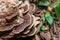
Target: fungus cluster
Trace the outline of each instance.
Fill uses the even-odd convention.
[[[31,36],[35,34],[37,33],[35,32],[39,29],[36,29],[41,25],[39,24],[43,24],[42,23],[40,15],[41,14],[37,15],[38,13],[38,11],[35,11],[39,8],[36,9],[36,8],[35,4],[29,3],[29,0],[23,0],[25,1],[21,0],[0,0],[0,38],[5,39],[16,37],[18,38],[19,37],[24,37]],[[42,15],[42,12],[41,13]]]

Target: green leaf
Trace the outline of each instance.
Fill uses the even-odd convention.
[[[56,1],[53,5],[53,9],[54,8],[57,6],[59,6],[59,5]]]
[[[50,16],[50,12],[46,11],[45,16],[46,17]]]
[[[45,18],[47,22],[51,25],[52,25],[53,21],[53,19],[51,15],[50,16],[50,12],[47,11],[45,15]]]
[[[42,20],[44,23],[45,21],[45,17],[43,15]]]
[[[56,13],[57,18],[60,22],[60,7],[58,6],[57,5],[54,9]]]
[[[34,3],[38,6],[48,6],[49,4],[49,2],[48,1],[40,2],[42,1],[38,1]]]
[[[60,5],[60,0],[56,0],[56,2],[54,2],[52,6],[53,6],[54,9],[55,7]]]
[[[40,30],[44,31],[45,30],[45,26],[43,24],[40,28]]]

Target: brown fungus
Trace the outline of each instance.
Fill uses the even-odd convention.
[[[25,35],[23,34],[27,34],[24,36],[28,35],[32,36],[29,34],[30,32],[33,36],[34,34],[34,32],[33,32],[31,33],[32,30],[31,31],[32,27],[34,29],[33,27],[38,28],[36,27],[39,23],[40,25],[40,18],[38,17],[34,17],[36,16],[32,15],[32,20],[33,18],[31,25],[30,25],[25,29],[27,30],[24,30],[22,34]],[[35,30],[37,30],[36,28]],[[38,20],[39,20],[39,21],[38,22]],[[36,22],[37,22],[37,23],[36,24]],[[35,32],[36,34],[36,31]]]
[[[25,13],[29,11],[29,5],[30,7],[29,1],[25,1],[24,4],[24,8],[23,6],[24,12],[22,13]]]
[[[36,32],[36,30],[37,32],[36,27],[32,27],[32,29],[30,29],[30,32],[28,34],[22,35],[22,37],[33,36]],[[31,30],[32,30],[33,31],[31,31]]]
[[[13,27],[17,25],[15,24],[6,24],[8,25],[1,26],[0,29],[1,32],[11,30],[13,28],[15,28]]]
[[[31,15],[29,14],[27,14],[23,17],[24,21],[24,22],[18,26],[14,31],[13,29],[13,33],[18,34],[23,31],[26,27],[30,25],[32,20],[31,19]]]
[[[8,1],[10,0],[0,0],[0,4],[1,2],[0,7],[0,17],[3,17],[7,19],[11,19],[13,17],[17,15],[17,10],[18,12],[17,7],[14,1],[12,0]]]
[[[35,16],[34,15],[30,15],[32,16],[32,21],[31,25],[28,25],[30,26],[26,29],[30,29],[34,26],[35,20]]]
[[[31,30],[26,30],[21,34],[28,34],[30,31]]]

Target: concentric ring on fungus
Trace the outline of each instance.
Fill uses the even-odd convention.
[[[26,14],[23,18],[24,20],[25,21],[21,24],[14,30],[13,31],[14,34],[18,34],[24,30],[24,29],[30,25],[32,20],[31,19],[31,15],[30,14]]]

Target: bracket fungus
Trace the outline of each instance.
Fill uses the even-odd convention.
[[[32,20],[31,21],[31,16],[28,14],[27,14],[23,17],[24,21],[24,22],[18,26],[14,31],[13,29],[13,33],[18,34],[22,31],[28,26],[30,25]]]
[[[10,19],[17,15],[18,12],[15,2],[11,0],[10,1],[8,0],[0,0],[0,17],[2,17],[6,19]],[[16,7],[16,8],[15,9],[15,7]]]
[[[4,35],[1,35],[0,38],[4,38],[4,39],[7,38],[8,39],[8,38],[12,38],[12,37],[18,37],[18,35],[22,35],[20,37],[27,37],[27,36],[32,36],[36,34],[36,31],[37,31],[37,27],[41,23],[41,20],[40,17],[36,16],[36,15],[34,15],[36,10],[36,6],[34,4],[31,4],[29,3],[29,0],[24,0],[23,2],[22,0],[0,0],[0,32],[1,32],[1,34],[4,34]],[[4,34],[5,33],[5,34]],[[16,36],[17,35],[17,36]]]

